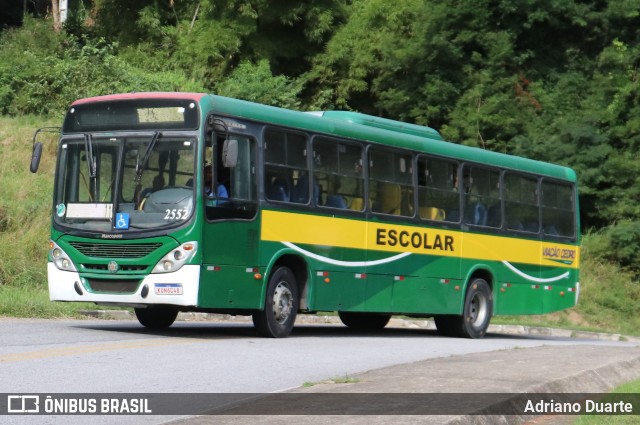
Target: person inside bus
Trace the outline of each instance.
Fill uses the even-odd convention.
[[[205,195],[209,197],[215,197],[219,200],[227,199],[229,198],[228,191],[226,185],[222,182],[218,182],[214,188],[212,167],[209,163],[208,165],[206,165],[204,170],[205,180]]]
[[[268,199],[273,201],[277,201],[290,202],[291,197],[290,194],[290,186],[287,178],[280,174],[273,172],[269,172],[265,178],[265,193]]]
[[[293,194],[291,200],[293,202],[305,204],[309,201],[309,187],[308,172],[302,170],[293,189]],[[313,182],[313,203],[317,205],[321,204],[321,198],[322,188],[318,181],[314,175]]]
[[[162,174],[159,174],[154,177],[151,188],[147,188],[143,190],[142,191],[140,195],[140,199],[144,199],[144,198],[149,196],[152,193],[157,191],[161,189],[165,186],[164,178],[163,178]]]
[[[466,201],[465,219],[466,223],[476,225],[485,226],[487,222],[487,207],[482,201],[482,191],[479,187],[479,182],[474,182],[474,180],[470,173],[464,176],[464,186]]]
[[[446,202],[445,210],[445,214],[447,221],[454,222],[458,222],[460,219],[459,196],[458,171],[457,167],[453,167],[450,172],[448,176],[448,191],[446,197],[445,204]]]
[[[499,228],[502,224],[502,208],[501,204],[500,199],[499,187],[498,188],[491,192],[489,199],[489,204],[487,207],[487,226]],[[497,185],[499,186],[499,183]]]

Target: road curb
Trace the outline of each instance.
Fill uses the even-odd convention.
[[[534,395],[545,394],[593,394],[606,393],[620,385],[640,378],[640,352],[635,357],[627,360],[616,360],[609,364],[589,370],[584,371],[558,379],[549,381],[525,390],[519,394],[515,394],[510,398],[493,406],[487,406],[483,411],[498,411],[505,412],[498,415],[467,415],[456,417],[444,423],[448,425],[488,425],[492,424],[519,425],[543,415],[541,414],[524,414],[515,408]]]

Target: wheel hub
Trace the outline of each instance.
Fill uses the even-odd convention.
[[[476,293],[473,297],[470,304],[469,316],[471,320],[472,325],[477,326],[483,323],[486,317],[487,313],[487,301],[485,297],[481,293]]]
[[[274,292],[273,299],[273,312],[276,320],[280,323],[285,322],[291,313],[293,308],[293,296],[291,291],[288,287],[285,282],[280,282],[276,287]]]

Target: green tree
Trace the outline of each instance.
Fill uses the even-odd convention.
[[[602,226],[612,221],[625,218],[640,219],[636,158],[639,144],[638,83],[638,34],[640,4],[639,0],[580,1],[568,0],[482,1],[460,0],[449,2],[411,0],[393,3],[377,0],[358,0],[353,3],[349,21],[337,31],[324,52],[315,58],[313,69],[305,75],[308,101],[316,107],[350,109],[435,127],[449,140],[470,145],[564,164],[576,168],[581,182],[581,199],[585,226]]]
[[[335,29],[346,20],[347,0],[296,1],[274,0],[205,0],[161,3],[149,0],[134,2],[123,0],[96,0],[95,12],[97,32],[108,40],[117,40],[129,61],[144,62],[152,69],[180,69],[189,75],[193,81],[208,87],[214,87],[242,61],[257,63],[262,60],[267,60],[271,67],[273,75],[297,76],[309,69],[311,58],[320,51]]]
[[[135,67],[116,56],[114,46],[102,39],[78,38],[62,33],[53,32],[46,21],[27,19],[23,28],[6,31],[0,36],[0,111],[4,114],[48,114],[61,115],[71,102],[79,98],[120,92],[139,91],[159,91],[202,90],[201,86],[190,84],[181,72],[167,72],[147,73],[141,68]]]
[[[256,64],[248,62],[244,62],[234,69],[230,76],[226,78],[217,85],[216,90],[218,94],[259,103],[293,109],[300,109],[300,102],[298,96],[301,88],[300,83],[283,75],[277,76],[273,76],[271,72],[269,64],[265,59]]]

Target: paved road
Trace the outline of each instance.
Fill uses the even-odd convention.
[[[636,342],[530,335],[511,335],[491,333],[483,340],[465,340],[439,337],[433,330],[402,327],[390,328],[377,335],[360,335],[338,325],[327,324],[297,326],[290,338],[278,340],[257,338],[252,327],[248,323],[179,322],[166,332],[149,332],[132,320],[34,320],[0,319],[0,393],[234,393],[241,392],[266,393],[296,388],[307,382],[319,382],[331,378],[348,377],[397,365],[409,364],[409,375],[399,378],[400,385],[409,376],[417,376],[413,371],[414,362],[483,355],[483,361],[490,365],[496,354],[536,347],[573,347],[594,350],[616,347],[624,351],[635,351]],[[48,423],[160,423],[176,418],[156,416],[66,417],[47,418]],[[3,423],[38,423],[27,417],[14,416],[2,419]],[[476,363],[474,367],[483,368],[485,363]],[[444,383],[448,377],[442,375],[439,380]],[[459,376],[454,368],[450,373]]]

